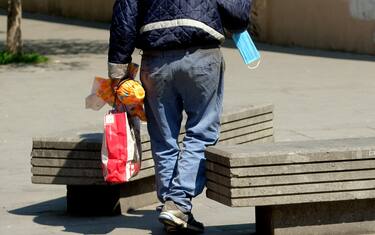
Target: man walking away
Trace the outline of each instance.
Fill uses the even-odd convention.
[[[224,28],[231,32],[243,31],[248,28],[251,0],[116,0],[114,7],[113,16],[110,33],[110,43],[108,61],[110,78],[123,78],[127,72],[127,64],[131,62],[131,55],[136,47],[143,50],[141,70],[141,80],[146,91],[145,107],[148,123],[148,129],[151,140],[152,153],[155,164],[155,173],[158,198],[164,205],[158,219],[165,225],[167,231],[175,231],[186,230],[200,233],[204,231],[203,224],[195,220],[191,212],[192,208],[191,200],[202,192],[206,184],[205,171],[205,158],[204,153],[207,146],[215,144],[219,138],[220,128],[220,117],[222,112],[224,60],[219,47],[224,40]],[[178,143],[178,137],[184,111],[187,115],[185,135],[181,149]]]

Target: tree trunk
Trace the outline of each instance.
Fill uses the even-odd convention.
[[[8,0],[8,18],[7,39],[7,51],[14,54],[21,53],[22,53],[22,42],[21,25],[22,11],[22,7],[21,0]]]

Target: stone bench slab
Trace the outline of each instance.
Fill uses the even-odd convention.
[[[39,184],[50,184],[71,185],[109,185],[103,180],[103,176],[99,177],[86,177],[79,175],[81,176],[62,176],[58,174],[58,175],[48,176],[50,175],[34,175],[30,178],[32,178],[32,183]],[[153,167],[143,170],[141,170],[138,174],[138,175],[130,179],[130,181],[135,181],[152,176],[154,176],[155,172]],[[98,169],[97,170],[92,170],[91,174],[97,174],[102,171]],[[36,169],[37,172],[40,169]],[[96,171],[96,173],[92,172]]]
[[[100,151],[102,142],[102,126],[89,127],[88,130],[74,131],[74,130],[63,133],[56,137],[39,137],[33,138],[33,149],[68,149],[98,151]],[[273,120],[273,105],[260,105],[258,106],[252,106],[244,107],[238,110],[231,110],[225,111],[221,119],[221,123],[224,128],[223,130],[232,130],[238,128],[239,123],[243,123],[245,119],[255,119],[249,122],[261,122]],[[149,143],[149,137],[147,133],[147,129],[144,124],[141,129],[141,137],[142,143]],[[184,134],[184,127],[182,127],[180,132]],[[250,124],[246,124],[246,120],[243,126],[252,125]]]
[[[44,149],[38,149],[34,148],[31,153],[31,157],[42,158],[64,158],[86,160],[99,160],[101,153],[99,149],[94,151],[71,149],[54,149],[50,148]],[[247,130],[240,136],[238,136],[238,132],[235,131],[229,132],[233,138],[222,139],[218,142],[221,144],[239,144],[251,142],[265,143],[269,142],[273,142],[273,129],[268,127],[272,123],[266,123],[268,129],[260,129],[256,126],[254,130],[254,127],[249,128],[249,134]],[[146,160],[152,158],[150,149],[146,150],[142,147],[142,160]],[[259,139],[261,141],[255,141]]]
[[[81,160],[65,158],[66,159],[56,158],[42,158],[32,157],[31,162],[32,166],[37,167],[44,167],[65,168],[75,168],[94,169],[102,169],[100,160]],[[154,162],[153,159],[149,159],[145,160],[142,160],[141,165],[141,169],[146,169],[154,166]]]
[[[47,167],[37,167],[33,166],[31,170],[31,173],[35,176],[46,176],[67,177],[79,177],[86,178],[84,177],[95,178],[103,178],[103,173],[101,169],[88,169],[68,168]]]
[[[115,212],[120,204],[121,210],[125,211],[148,205],[157,201],[155,190],[154,167],[150,149],[150,139],[147,133],[144,123],[141,128],[142,156],[142,168],[139,174],[133,178],[128,183],[119,185],[109,185],[103,181],[100,156],[102,141],[102,125],[90,126],[77,131],[73,130],[65,131],[54,137],[42,137],[33,139],[33,149],[31,154],[32,172],[32,182],[39,184],[58,184],[67,185],[67,206],[69,212],[76,212],[89,211],[102,200],[101,196],[96,197],[91,195],[102,195],[112,200],[108,203],[117,207],[105,206],[102,209],[108,212]],[[237,144],[262,143],[274,140],[273,133],[273,105],[261,105],[245,107],[239,110],[224,110],[224,114],[221,118],[221,144]],[[181,142],[185,133],[184,126],[180,131],[179,141]],[[114,191],[119,193],[116,198],[112,197]]]
[[[207,175],[208,179],[207,188],[208,197],[224,202],[228,205],[252,206],[302,203],[339,200],[351,200],[356,198],[363,199],[373,195],[375,188],[375,138],[361,138],[359,139],[350,139],[305,141],[282,143],[240,146],[218,146],[209,148],[207,156]]]
[[[65,178],[60,178],[55,181],[50,179],[51,176],[55,176],[59,177],[62,176],[66,177],[71,176],[77,176],[78,171],[83,173],[78,176],[85,177],[87,172],[97,175],[101,171],[100,152],[93,152],[61,150],[45,149],[33,149],[31,163],[33,165],[32,172],[34,176],[39,176],[33,178],[33,183],[51,183],[55,182],[59,184],[63,184]],[[243,136],[242,141],[248,141],[251,143],[259,143],[270,142],[274,141],[273,136],[263,137],[273,133],[274,132],[262,132]],[[154,167],[154,163],[151,157],[151,152],[142,152],[142,170]],[[83,181],[79,181],[80,185],[83,182],[91,182],[86,179]],[[224,144],[232,140],[227,141],[223,141],[219,144]],[[42,177],[48,177],[45,181],[41,180]],[[66,184],[71,183],[71,180],[67,180]],[[97,184],[97,178],[93,181]],[[72,175],[68,174],[72,171]],[[52,168],[49,170],[46,168]]]
[[[230,168],[214,163],[210,161],[207,161],[206,166],[208,170],[227,177],[235,178],[255,176],[285,175],[297,174],[304,173],[319,173],[326,172],[347,171],[352,170],[375,169],[375,159],[371,160],[359,160],[351,161],[321,162],[298,164],[294,164],[272,165],[248,167],[239,168],[239,167],[234,168]]]
[[[227,177],[216,173],[211,171],[206,171],[207,179],[213,182],[220,182],[221,185],[231,188],[244,187],[269,186],[285,185],[294,184],[317,183],[331,181],[331,182],[346,181],[354,181],[364,179],[375,179],[375,169],[370,169],[368,170],[361,170],[332,172],[316,173],[307,173],[287,175],[266,176],[248,177],[234,178],[236,177]]]
[[[351,139],[320,140],[293,142],[279,142],[274,144],[262,145],[211,147],[207,149],[207,157],[209,161],[233,168],[235,167],[254,166],[300,163],[322,162],[363,159],[375,159],[375,138],[349,138]]]
[[[255,207],[256,215],[256,226],[257,234],[268,235],[343,235],[366,234],[375,234],[375,199],[365,199],[363,200],[347,200],[330,202],[308,203],[289,205],[280,205],[261,207]]]
[[[267,121],[259,123],[256,123],[252,125],[246,126],[240,128],[228,130],[224,132],[221,132],[219,141],[223,142],[223,141],[246,135],[257,134],[258,132],[265,131],[269,131],[273,133],[273,121],[271,120],[272,121]],[[152,143],[148,142],[142,144],[142,151],[146,151],[151,150],[151,144]],[[180,134],[178,138],[178,142],[181,144],[182,143],[185,136],[183,132],[182,134]]]
[[[343,191],[339,192],[317,193],[306,194],[292,195],[274,196],[264,197],[254,197],[234,198],[230,198],[224,195],[222,195],[209,189],[207,189],[206,193],[207,197],[211,199],[231,207],[250,207],[280,205],[299,204],[303,203],[320,202],[325,202],[347,200],[351,200],[368,199],[375,198],[375,189],[362,190],[358,191]]]
[[[256,228],[257,234],[268,235],[298,235],[302,234],[323,235],[330,234],[334,235],[343,234],[371,234],[375,232],[375,138],[358,138],[352,139],[320,140],[276,143],[242,146],[222,146],[210,147],[207,151],[207,197],[232,207],[246,207],[255,206],[256,214]]]
[[[231,198],[254,197],[283,196],[281,195],[298,195],[316,193],[323,194],[327,192],[355,191],[375,189],[375,179],[365,180],[347,181],[335,182],[313,183],[285,185],[269,186],[264,186],[241,188],[229,188],[214,182],[210,181],[207,182],[207,188],[212,191],[217,192],[227,197]]]
[[[31,158],[65,158],[81,160],[100,160],[101,154],[100,150],[93,151],[70,149],[72,150],[62,149],[33,149],[31,153]],[[234,145],[234,144],[259,143],[269,143],[274,141],[274,133],[273,129],[266,129],[260,131],[248,133],[241,136],[237,136],[232,138],[221,140],[220,139],[219,144]],[[142,160],[147,160],[152,158],[151,151],[142,149]]]

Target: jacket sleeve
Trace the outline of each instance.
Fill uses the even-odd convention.
[[[250,21],[250,14],[251,4],[252,0],[217,0],[218,7],[223,26],[229,31],[232,32],[244,31],[248,28]]]
[[[126,65],[132,61],[132,57],[131,56],[135,48],[135,44],[137,35],[138,28],[138,24],[137,20],[138,16],[138,0],[116,0],[113,9],[113,13],[111,25],[110,30],[110,34],[108,58],[108,62],[109,76],[113,78],[119,78],[125,75],[127,67]]]

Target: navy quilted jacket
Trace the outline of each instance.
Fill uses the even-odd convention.
[[[126,64],[131,62],[131,55],[136,47],[143,50],[162,49],[170,49],[187,48],[192,46],[219,45],[225,40],[223,27],[232,32],[243,30],[248,27],[250,11],[251,0],[116,0],[113,10],[113,17],[110,32],[110,44],[109,49],[108,62],[114,64]]]

